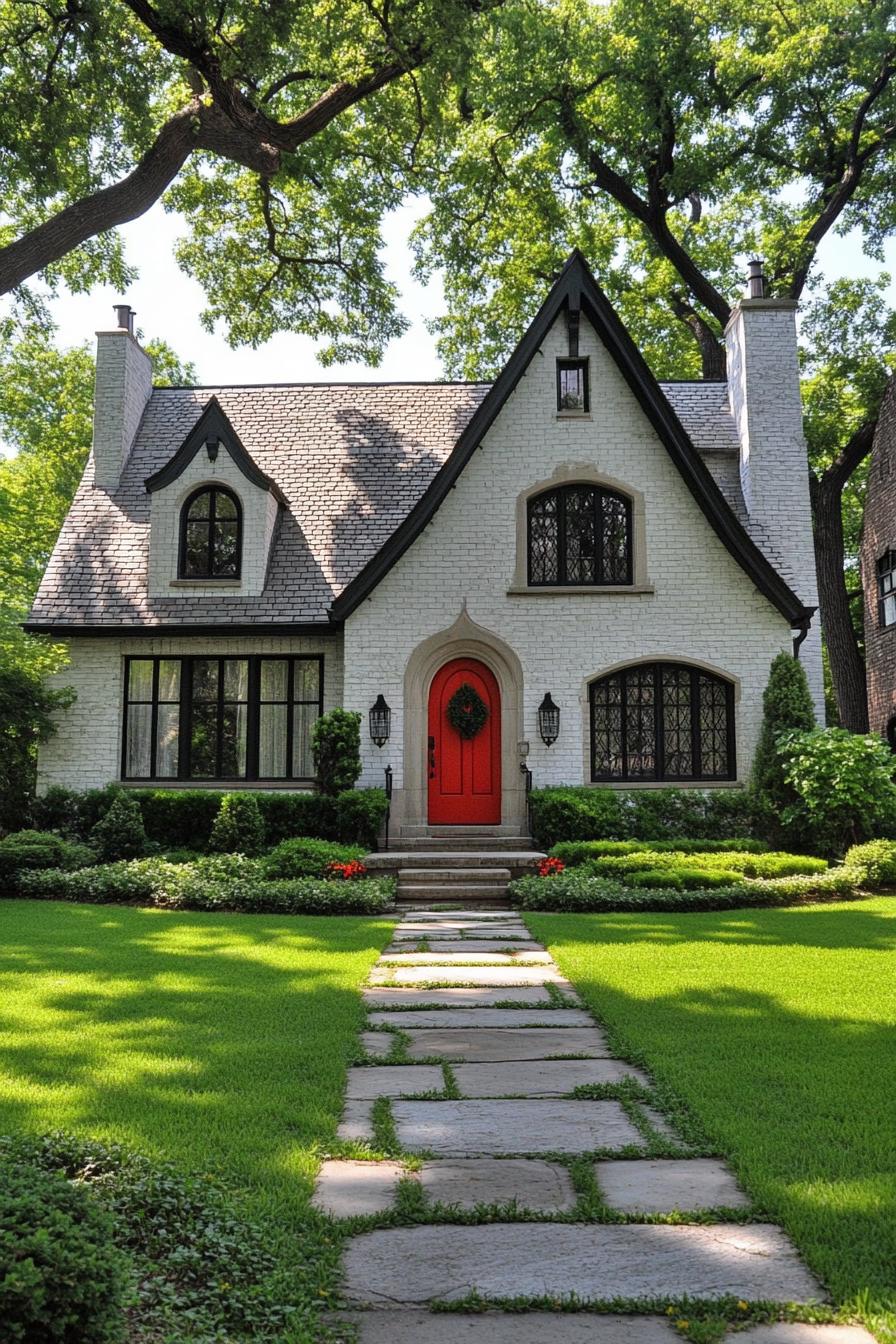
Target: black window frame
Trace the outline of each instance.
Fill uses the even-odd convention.
[[[733,683],[726,678],[701,667],[683,661],[661,660],[656,662],[631,664],[596,679],[589,684],[588,694],[590,770],[592,783],[634,784],[663,782],[667,784],[732,782],[737,779],[736,732]],[[666,772],[665,731],[662,710],[662,675],[665,670],[690,673],[690,713],[692,726],[691,760],[693,769],[690,774],[670,774]],[[628,676],[633,673],[642,679],[647,670],[653,674],[653,737],[655,769],[652,774],[630,772],[627,739]],[[701,730],[699,710],[699,689],[701,677],[724,688],[726,719],[726,769],[724,774],[704,774],[701,768]],[[620,726],[622,773],[615,774],[598,772],[595,730],[595,706],[596,690],[617,678],[621,681]]]
[[[243,513],[241,501],[235,492],[224,484],[206,483],[193,490],[184,502],[181,509],[179,532],[178,579],[199,583],[210,581],[238,582],[242,577]],[[233,573],[217,574],[212,571],[213,547],[213,529],[216,519],[215,512],[215,497],[220,494],[227,496],[234,505],[236,512],[236,567]],[[187,532],[190,509],[203,494],[210,494],[206,544],[206,557],[208,572],[201,574],[187,574]]]
[[[631,497],[591,481],[570,482],[538,492],[527,500],[526,540],[527,544],[527,585],[531,588],[548,588],[567,587],[584,588],[629,587],[633,586],[633,507]],[[592,582],[571,581],[567,578],[568,560],[566,541],[567,518],[566,499],[574,492],[584,490],[594,491],[594,529],[596,557],[601,557],[603,549],[603,500],[608,499],[624,504],[626,524],[625,578],[621,581],[615,577],[598,576]],[[551,497],[557,498],[557,578],[552,580],[534,579],[533,574],[532,522],[534,508],[541,502]]]
[[[318,698],[287,702],[290,710],[297,704],[317,705],[319,718],[323,713],[324,693],[324,654],[240,654],[236,653],[183,655],[129,655],[124,658],[122,709],[121,779],[129,783],[140,782],[165,784],[188,782],[197,788],[207,784],[259,782],[285,785],[314,783],[315,776],[293,774],[293,713],[287,712],[287,739],[286,774],[279,776],[260,775],[258,771],[261,664],[266,661],[286,661],[288,665],[288,692],[294,691],[296,662],[316,663],[318,671]],[[212,775],[191,775],[190,751],[193,701],[193,672],[196,662],[218,661],[218,709],[216,735],[216,773]],[[248,662],[246,761],[246,774],[227,775],[220,773],[224,748],[223,731],[223,707],[229,703],[244,703],[228,700],[224,693],[224,664],[227,660]],[[159,665],[164,662],[180,663],[178,765],[177,774],[158,775],[158,705]],[[151,703],[150,775],[131,775],[127,774],[128,748],[128,708],[131,703]],[[134,662],[152,662],[152,702],[129,699],[130,669]]]
[[[572,417],[590,414],[590,394],[589,357],[557,357],[556,366],[556,394],[557,414]],[[581,370],[583,385],[583,405],[582,409],[574,408],[567,408],[562,405],[562,395],[561,391],[562,381],[562,373],[573,369]]]
[[[886,602],[891,599],[896,610],[896,549],[889,548],[877,559],[878,618],[881,628],[885,629],[896,628],[896,613],[891,621],[886,619]]]

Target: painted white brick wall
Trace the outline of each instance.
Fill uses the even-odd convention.
[[[133,337],[124,329],[97,332],[97,346],[94,403],[93,453],[95,481],[100,488],[114,489],[118,484],[122,468],[132,445],[141,419],[152,390],[152,361]]]
[[[401,789],[403,766],[403,680],[409,657],[420,641],[452,625],[466,602],[470,618],[508,643],[521,660],[524,679],[524,736],[530,743],[535,786],[587,782],[587,683],[616,664],[645,657],[703,661],[737,682],[736,725],[739,780],[748,776],[761,718],[761,699],[773,656],[792,647],[789,625],[757,590],[718,540],[607,352],[583,319],[579,349],[590,358],[591,418],[556,418],[555,358],[567,354],[565,323],[557,323],[437,515],[374,592],[349,618],[345,627],[345,706],[365,713],[380,691],[393,708],[392,737],[381,751],[364,734],[364,784],[381,784],[385,764],[394,767],[396,788]],[[509,595],[515,564],[516,501],[520,492],[562,468],[597,471],[645,494],[647,579],[656,591],[641,594]],[[561,709],[561,733],[556,745],[544,747],[537,732],[536,708],[547,690]]]
[[[279,508],[278,502],[270,492],[250,482],[233,460],[222,439],[216,461],[211,462],[202,448],[176,480],[152,494],[150,509],[149,592],[151,597],[212,594],[216,597],[233,596],[240,599],[259,595],[263,592],[269,560],[271,543]],[[208,585],[178,579],[181,510],[187,498],[195,489],[204,484],[228,486],[239,499],[243,514],[241,576],[239,580],[218,582]]]
[[[73,687],[78,697],[72,707],[58,716],[59,732],[40,747],[38,765],[38,792],[43,792],[51,783],[79,789],[100,787],[120,777],[124,656],[129,655],[183,656],[187,655],[322,654],[324,658],[324,711],[343,704],[342,638],[338,635],[319,637],[259,637],[72,638],[68,643],[70,664],[50,680],[52,685]]]
[[[818,606],[806,443],[802,428],[795,301],[772,299],[745,299],[735,308],[726,330],[729,397],[741,444],[741,484],[748,512],[763,528],[783,563],[785,576],[806,606]],[[825,722],[820,619],[817,613],[799,655],[806,668],[819,722]]]

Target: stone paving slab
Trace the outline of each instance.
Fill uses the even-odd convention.
[[[521,1029],[541,1028],[564,1029],[589,1028],[597,1032],[588,1013],[577,1009],[556,1009],[536,1005],[528,1008],[523,1007],[512,1009],[460,1007],[452,1011],[444,1009],[425,1009],[411,1010],[398,1014],[388,1011],[371,1011],[368,1016],[369,1025],[383,1025],[405,1030],[413,1028],[432,1028],[441,1031],[492,1028]]]
[[[503,939],[510,942],[521,941],[528,942],[532,941],[531,933],[522,924],[472,925],[455,924],[449,927],[398,925],[393,932],[393,939],[397,942],[410,942],[425,938],[433,942],[467,941],[477,939],[493,943]]]
[[[338,1319],[358,1327],[360,1344],[672,1344],[682,1336],[663,1318],[541,1312],[502,1314],[492,1312],[472,1315],[438,1314],[415,1310],[396,1311],[341,1312]],[[828,1344],[841,1344],[832,1338]]]
[[[444,950],[440,948],[425,952],[410,952],[406,950],[384,951],[379,966],[386,962],[402,966],[419,966],[440,967],[474,963],[477,969],[484,965],[511,966],[521,960],[539,965],[553,965],[551,955],[541,950],[510,953],[495,951],[493,944],[490,950],[479,952],[474,945],[463,950]]]
[[[458,987],[435,990],[425,990],[408,986],[382,986],[362,990],[362,999],[367,1005],[383,1008],[401,1008],[407,1005],[422,1008],[434,1005],[447,1008],[468,1007],[485,1007],[503,1003],[512,1003],[518,1005],[549,1005],[552,1001],[546,989],[541,986],[493,988],[471,987]]]
[[[424,1163],[420,1173],[420,1182],[429,1200],[470,1210],[479,1205],[506,1205],[515,1201],[519,1209],[548,1213],[569,1211],[576,1205],[576,1193],[567,1169],[559,1163],[522,1159],[472,1158]]]
[[[515,959],[535,960],[540,963],[550,960],[550,955],[543,950],[542,945],[529,941],[492,939],[467,939],[459,941],[431,940],[430,951],[421,953],[407,942],[395,942],[382,952],[382,958],[390,960],[428,957],[434,959],[446,958],[454,960],[460,957],[478,961],[487,961],[492,958],[507,955],[507,949]]]
[[[874,1344],[874,1337],[862,1327],[831,1324],[816,1324],[785,1322],[757,1325],[746,1330],[728,1334],[725,1338],[732,1344]]]
[[[674,1142],[681,1143],[681,1137],[664,1114],[651,1106],[641,1103],[640,1109],[651,1125],[659,1135]]]
[[[445,1082],[441,1067],[428,1065],[384,1065],[380,1066],[352,1067],[348,1070],[346,1096],[349,1101],[390,1097],[444,1090]]]
[[[750,1201],[740,1189],[732,1173],[719,1160],[701,1159],[619,1160],[597,1163],[594,1170],[597,1183],[609,1207],[627,1213],[666,1213],[674,1210],[691,1211],[700,1209],[749,1207]]]
[[[523,986],[555,983],[564,991],[573,988],[554,965],[530,967],[506,966],[448,966],[410,966],[391,969],[374,967],[370,977],[371,984],[381,983],[386,980],[397,985],[425,984],[432,981],[449,982],[470,986]]]
[[[454,1028],[408,1031],[407,1053],[411,1058],[443,1057],[447,1060],[463,1059],[470,1063],[477,1062],[545,1059],[558,1054],[581,1053],[599,1058],[607,1054],[606,1042],[597,1028],[561,1028],[531,1029],[468,1029]],[[367,1032],[362,1035],[363,1048],[370,1054],[388,1054],[392,1040],[391,1033]]]
[[[494,1155],[530,1153],[581,1153],[601,1148],[616,1149],[630,1145],[644,1146],[642,1137],[616,1100],[454,1100],[446,1101],[393,1101],[392,1110],[401,1147],[413,1151],[429,1150],[440,1156]]]
[[[345,1254],[345,1292],[350,1301],[392,1306],[462,1298],[472,1291],[487,1297],[576,1295],[582,1299],[680,1297],[714,1300],[724,1296],[785,1302],[822,1300],[822,1290],[781,1230],[771,1225],[597,1225],[528,1223],[467,1226],[422,1226],[368,1232],[349,1241]]]
[[[399,1162],[367,1162],[351,1160],[328,1160],[323,1163],[318,1176],[312,1201],[313,1207],[335,1217],[377,1214],[390,1209],[394,1202],[397,1185],[405,1171]]]
[[[337,1137],[341,1140],[349,1141],[353,1140],[367,1142],[373,1137],[372,1118],[373,1100],[354,1100],[345,1103],[340,1123],[337,1129]]]
[[[632,1079],[646,1086],[650,1082],[640,1070],[615,1059],[588,1059],[567,1061],[549,1060],[459,1064],[454,1067],[454,1073],[461,1095],[470,1097],[530,1096],[534,1097],[565,1096],[580,1086],[618,1083],[624,1079]]]

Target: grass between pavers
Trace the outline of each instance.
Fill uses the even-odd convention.
[[[347,1073],[366,1014],[358,990],[393,928],[393,921],[363,917],[218,915],[10,900],[0,903],[0,1132],[59,1130],[123,1144],[192,1173],[215,1172],[270,1234],[271,1241],[299,1256],[332,1261],[338,1249],[329,1238],[329,1222],[306,1211],[319,1158],[334,1143]],[[314,1267],[306,1264],[301,1292],[318,1294]],[[310,1339],[299,1324],[295,1340]]]
[[[811,1267],[826,1282],[838,1307],[861,1320],[885,1344],[896,1341],[896,1124],[894,1076],[896,1057],[896,900],[879,897],[862,903],[703,914],[525,915],[530,930],[544,943],[608,1032],[613,1049],[651,1071],[666,1109],[680,1126],[692,1116],[719,1152],[728,1158],[747,1194],[790,1234]]]

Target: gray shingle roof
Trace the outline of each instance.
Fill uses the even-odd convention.
[[[117,491],[110,494],[95,488],[89,463],[34,603],[29,620],[40,624],[124,626],[326,623],[329,604],[376,553],[419,500],[488,391],[490,384],[318,384],[154,389]],[[281,517],[265,591],[255,598],[184,595],[149,599],[146,585],[150,499],[143,482],[173,456],[214,394],[254,461],[281,489],[289,505]],[[660,385],[737,517],[752,532],[740,490],[737,438],[723,383],[669,383]],[[767,538],[752,536],[774,563]]]

